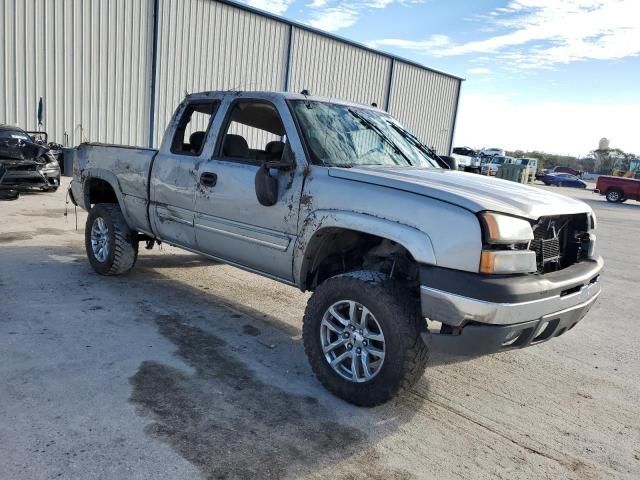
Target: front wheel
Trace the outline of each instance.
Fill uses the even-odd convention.
[[[127,273],[134,265],[137,259],[138,251],[138,243],[135,232],[131,230],[127,224],[118,204],[104,204],[97,204],[90,210],[85,227],[85,247],[89,261],[96,272],[103,275],[118,275]]]
[[[355,405],[371,407],[384,403],[411,387],[423,375],[428,358],[428,350],[420,335],[424,330],[424,321],[421,317],[418,300],[398,283],[377,272],[361,271],[335,276],[325,281],[318,287],[309,301],[305,313],[303,327],[303,338],[306,353],[312,368],[319,381],[333,394]]]

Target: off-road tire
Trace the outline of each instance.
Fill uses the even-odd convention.
[[[621,202],[623,198],[623,194],[620,190],[613,188],[609,189],[606,193],[606,199],[608,202],[615,203]]]
[[[91,265],[96,272],[102,275],[120,275],[128,273],[134,267],[138,253],[138,243],[135,232],[129,228],[118,204],[110,203],[101,203],[95,205],[90,211],[87,218],[85,229],[85,245],[87,256]],[[91,244],[91,231],[94,220],[101,216],[108,227],[109,252],[105,261],[101,262],[95,257]]]
[[[322,385],[335,395],[354,405],[371,407],[382,404],[410,389],[423,374],[428,360],[428,349],[420,334],[426,330],[425,321],[421,318],[419,302],[416,294],[412,295],[406,287],[378,272],[358,271],[331,277],[318,286],[308,303],[305,312],[303,324],[303,340],[306,353],[313,371]],[[379,371],[371,380],[363,383],[355,383],[341,377],[329,364],[324,355],[320,339],[320,331],[322,319],[328,307],[341,300],[353,300],[367,307],[377,320],[385,336],[386,352],[384,362]]]

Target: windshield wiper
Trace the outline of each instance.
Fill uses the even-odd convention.
[[[433,149],[424,144],[414,135],[410,132],[391,122],[387,121],[390,126],[400,134],[409,140],[415,146],[432,159],[440,162],[444,163]]]
[[[351,168],[355,165],[351,164],[340,164],[326,163],[325,161],[325,165],[329,167],[346,168]]]
[[[362,123],[369,128],[378,134],[395,152],[400,154],[405,160],[409,166],[413,166],[412,162],[392,140],[388,138],[385,134],[379,127],[359,113],[349,107],[348,111],[354,116]]]

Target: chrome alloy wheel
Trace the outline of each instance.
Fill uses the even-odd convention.
[[[108,234],[109,230],[103,218],[99,217],[93,221],[91,232],[91,245],[94,257],[101,263],[104,263],[107,259],[110,249]]]
[[[607,193],[607,199],[612,202],[617,202],[619,201],[621,197],[620,193],[616,190],[612,190]]]
[[[324,355],[330,366],[342,377],[350,381],[360,383],[369,381],[379,373],[384,362],[385,354],[385,340],[381,327],[371,312],[364,306],[357,302],[349,300],[341,300],[330,306],[326,311],[321,322],[320,339]]]

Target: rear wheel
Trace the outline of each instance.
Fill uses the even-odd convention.
[[[623,200],[623,196],[621,191],[617,189],[611,189],[607,191],[606,196],[606,200],[613,203],[621,202]]]
[[[418,301],[396,282],[377,272],[362,271],[349,273],[330,278],[319,286],[309,301],[304,315],[303,334],[305,350],[314,373],[322,384],[335,395],[355,405],[372,407],[381,404],[408,389],[421,377],[425,369],[428,357],[427,348],[421,336],[425,326],[420,314]]]
[[[104,204],[97,204],[90,210],[85,227],[85,247],[89,261],[96,272],[103,275],[118,275],[127,273],[134,265],[137,259],[138,249],[138,243],[135,232],[130,229],[126,222],[118,204]]]

